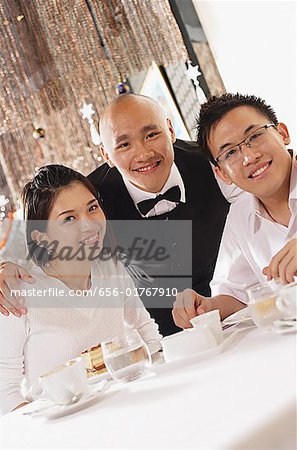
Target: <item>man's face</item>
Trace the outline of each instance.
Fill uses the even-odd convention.
[[[265,142],[258,146],[249,148],[244,144],[241,146],[242,158],[237,164],[231,165],[225,163],[219,162],[219,166],[215,169],[218,176],[228,184],[234,183],[244,190],[253,194],[262,200],[273,196],[282,189],[287,189],[291,165],[291,159],[285,145],[290,143],[290,139],[286,126],[280,123],[277,127],[269,127],[265,132]],[[253,107],[247,106],[241,106],[235,108],[226,114],[211,130],[209,138],[209,147],[214,158],[218,157],[220,153],[232,147],[240,142],[260,127],[270,123],[269,119],[262,113]]]
[[[173,147],[173,143],[175,140],[174,132],[170,120],[165,117],[161,110],[153,103],[145,99],[141,99],[129,98],[113,106],[107,115],[101,127],[101,135],[103,143],[102,150],[105,158],[111,167],[115,166],[124,178],[142,190],[148,192],[157,192],[161,190],[168,179],[174,158]]]

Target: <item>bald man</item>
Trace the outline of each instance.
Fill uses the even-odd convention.
[[[172,308],[175,300],[174,289],[181,291],[187,288],[192,288],[201,295],[210,296],[209,283],[212,277],[222,233],[229,205],[219,188],[210,165],[200,153],[194,143],[177,140],[170,120],[155,101],[148,97],[132,94],[125,94],[115,99],[105,110],[100,120],[100,132],[103,144],[101,149],[106,162],[89,175],[89,179],[98,190],[108,219],[113,220],[117,242],[125,248],[130,272],[137,286],[141,288],[140,295],[145,305],[158,324],[163,335],[168,335],[179,331],[172,318]],[[26,314],[26,309],[8,296],[9,286],[7,279],[16,281],[18,277],[28,281],[28,271],[8,262],[0,271],[0,312],[7,314],[8,309],[17,315]],[[145,246],[155,240],[165,248],[167,253],[162,261],[142,256],[146,251]],[[233,194],[232,188],[224,192],[229,201]],[[192,230],[179,220],[192,223]],[[135,238],[139,239],[136,248],[132,244]],[[123,224],[123,220],[132,220],[127,225]],[[145,238],[147,232],[151,235],[151,240]],[[189,237],[193,239],[189,247]]]
[[[145,271],[154,279],[154,286],[169,287],[176,286],[179,290],[188,285],[189,281],[182,270],[187,263],[184,259],[192,260],[192,286],[196,286],[196,290],[204,295],[210,295],[209,284],[212,278],[220,241],[229,205],[221,193],[209,164],[199,153],[195,144],[176,140],[174,130],[171,122],[156,101],[144,96],[128,94],[116,98],[106,109],[101,118],[100,125],[100,133],[103,144],[101,149],[106,162],[88,176],[99,191],[103,201],[103,206],[109,219],[120,220],[154,221],[158,220],[192,220],[192,255],[186,250],[186,236],[180,236],[170,242],[165,242],[166,249],[175,246],[170,255],[170,261],[158,268],[160,274],[157,278],[153,267],[143,261],[143,266],[132,254],[132,262]],[[173,322],[171,310],[174,299],[159,295],[154,298],[146,297],[144,292],[142,299],[152,315],[158,323],[162,334],[169,335],[179,330]],[[124,227],[115,225],[117,238]],[[156,227],[157,223],[150,222],[150,227]],[[123,233],[128,233],[127,226]]]

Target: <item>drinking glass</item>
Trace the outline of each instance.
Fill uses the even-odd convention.
[[[151,356],[147,346],[136,329],[126,329],[124,334],[115,337],[109,341],[101,343],[105,364],[107,369],[115,380],[127,382],[132,381],[149,373],[151,362]]]
[[[280,310],[277,306],[277,293],[282,285],[274,281],[270,281],[260,284],[256,285],[247,290],[249,301],[248,308],[253,320],[258,327],[268,330],[273,330],[275,327],[275,321],[280,320],[284,318],[284,312]]]

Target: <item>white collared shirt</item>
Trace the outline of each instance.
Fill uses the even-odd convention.
[[[131,183],[127,180],[123,178],[124,183],[137,209],[138,209],[137,204],[143,200],[152,199],[156,198],[158,194],[164,194],[166,191],[175,186],[179,186],[181,191],[181,202],[186,203],[185,189],[183,181],[178,169],[174,162],[173,164],[170,173],[166,183],[163,187],[160,192],[154,193],[146,192],[138,188]],[[159,215],[167,213],[174,209],[178,203],[163,199],[157,203],[153,209],[148,212],[145,216],[140,213],[143,217],[150,217]]]
[[[225,226],[213,279],[211,283],[212,296],[221,294],[230,295],[245,303],[248,303],[246,289],[255,284],[268,281],[262,273],[263,268],[268,266],[273,256],[283,248],[288,241],[297,237],[297,170],[293,164],[291,174],[289,198],[288,204],[291,212],[291,217],[288,227],[273,221],[257,198],[251,194],[245,192],[231,207]]]

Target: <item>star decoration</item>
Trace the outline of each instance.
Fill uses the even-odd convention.
[[[84,101],[83,106],[83,108],[79,110],[82,114],[82,118],[84,119],[88,119],[88,121],[92,121],[92,115],[96,113],[95,112],[91,103],[90,104],[86,104]]]
[[[191,79],[195,84],[197,83],[197,79],[201,74],[200,70],[199,72],[199,67],[198,65],[194,66],[192,65],[191,61],[187,61],[187,65],[188,67],[186,71],[186,74],[190,80]]]
[[[97,146],[101,144],[101,138],[95,125],[92,117],[95,113],[95,112],[91,103],[87,105],[84,101],[83,106],[83,108],[79,110],[82,114],[82,119],[87,119],[90,126],[90,131],[91,137],[93,144]]]

